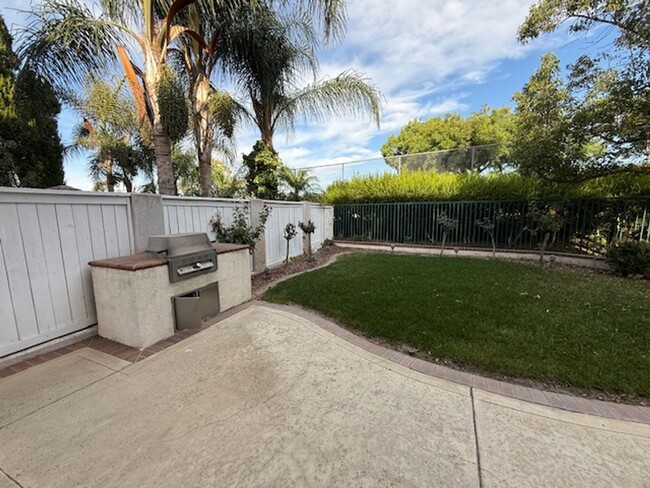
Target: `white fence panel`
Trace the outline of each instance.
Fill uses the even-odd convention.
[[[320,248],[325,238],[325,232],[326,234],[325,225],[326,225],[325,212],[324,213],[325,207],[318,205],[310,205],[310,218],[315,225],[315,229],[311,240],[312,250],[316,250]]]
[[[81,329],[96,323],[96,317],[89,261],[131,254],[133,246],[129,195],[88,193],[50,190],[0,189],[0,357],[11,353]]]
[[[327,207],[322,207],[324,215],[324,221],[323,230],[324,234],[322,238],[332,240],[334,239],[333,227],[334,223],[334,206],[325,206]]]
[[[298,227],[298,223],[303,219],[303,207],[301,202],[287,202],[265,201],[272,209],[266,225],[265,234],[265,245],[266,265],[271,266],[282,262],[286,256],[286,241],[284,238],[284,229],[289,222],[295,225],[297,233],[295,237],[290,241],[289,252],[290,257],[298,256],[303,253],[302,238],[302,233]]]
[[[172,234],[191,232],[205,232],[214,239],[210,222],[216,215],[220,215],[222,223],[227,226],[232,224],[234,207],[248,207],[249,203],[245,200],[215,199],[192,197],[175,197],[163,196],[163,204],[165,233]]]

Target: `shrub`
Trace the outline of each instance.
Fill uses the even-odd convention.
[[[630,276],[641,275],[650,280],[650,242],[642,241],[627,240],[623,241],[619,241],[610,246],[607,253],[607,262],[615,273],[625,276]]]
[[[241,208],[236,206],[233,210],[233,224],[230,226],[223,225],[221,215],[217,214],[210,222],[217,241],[221,243],[231,243],[244,244],[249,246],[249,252],[253,254],[257,242],[260,238],[271,211],[271,208],[264,204],[259,214],[259,224],[255,227],[250,226],[248,222],[249,209],[247,207]]]
[[[636,196],[650,194],[650,175],[618,174],[578,183],[550,184],[533,177],[525,177],[515,173],[494,173],[486,175],[450,173],[438,173],[434,171],[411,171],[397,175],[388,173],[380,175],[358,176],[346,181],[337,181],[328,187],[323,200],[329,204],[418,201],[504,200],[528,200],[550,198],[566,198]]]
[[[247,185],[247,191],[256,198],[273,200],[278,199],[279,193],[280,178],[282,169],[282,163],[277,152],[264,141],[259,139],[255,144],[251,153],[243,156],[243,162],[247,169],[246,181]]]

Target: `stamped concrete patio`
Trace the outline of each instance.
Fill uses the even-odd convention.
[[[135,364],[86,347],[0,380],[0,487],[125,487],[304,486],[549,487],[650,486],[650,425],[579,414],[516,400],[427,376],[358,348],[298,315],[254,304],[210,328]]]

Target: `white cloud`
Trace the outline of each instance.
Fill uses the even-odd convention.
[[[422,119],[452,111],[461,111],[467,108],[463,101],[469,86],[482,83],[503,60],[523,57],[531,47],[521,46],[516,39],[516,31],[525,16],[532,1],[511,0],[488,2],[476,0],[402,0],[398,3],[369,0],[350,0],[348,4],[349,20],[347,37],[341,45],[331,47],[322,52],[321,75],[331,77],[353,67],[369,76],[385,95],[380,130],[363,120],[333,120],[323,125],[300,126],[292,139],[287,143],[279,136],[276,145],[286,163],[292,166],[310,166],[319,162],[328,162],[379,155],[377,147],[389,133],[397,132],[405,123],[416,118]],[[300,148],[300,158],[292,157]]]
[[[557,45],[567,40],[560,35],[525,47],[516,42],[516,30],[525,17],[532,0],[505,0],[488,2],[483,0],[401,0],[397,2],[379,2],[375,0],[348,0],[349,19],[347,36],[342,44],[329,47],[321,52],[321,76],[334,76],[347,69],[353,68],[367,74],[386,96],[379,130],[367,120],[333,120],[326,124],[298,126],[296,133],[288,139],[282,134],[276,134],[275,144],[285,162],[295,167],[380,156],[378,148],[389,133],[397,132],[405,123],[416,118],[423,119],[450,111],[462,111],[468,108],[464,101],[473,86],[483,83],[504,60],[520,58],[542,43]],[[24,18],[10,8],[29,9],[24,0],[4,0],[1,11],[9,23],[24,24]],[[66,165],[68,183],[72,186],[90,187],[82,161],[76,165]],[[238,153],[248,153],[259,136],[255,129],[250,128],[238,134]],[[68,139],[69,123],[62,123],[60,129],[64,138]]]

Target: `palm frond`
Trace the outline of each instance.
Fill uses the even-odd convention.
[[[332,117],[359,116],[369,115],[375,124],[379,127],[382,96],[378,88],[364,75],[354,70],[347,70],[332,79],[327,79],[310,85],[295,93],[288,95],[282,104],[278,106],[273,122],[273,128],[281,127],[291,129],[295,120],[300,120],[321,123]]]
[[[129,25],[134,26],[136,30],[140,31],[143,30],[143,5],[141,0],[100,0],[99,3],[102,11],[105,12],[108,18],[123,25]]]
[[[44,0],[34,6],[30,23],[20,31],[20,45],[19,54],[28,66],[48,79],[53,85],[58,86],[74,83],[82,83],[89,72],[104,71],[116,62],[114,48],[123,38],[123,32],[111,22],[105,14],[95,16],[91,10],[79,0]]]
[[[307,198],[308,196],[316,194],[322,191],[321,187],[319,186],[317,177],[311,174],[310,173],[309,169],[304,168],[300,169],[295,169],[284,166],[281,175],[282,182],[288,191],[289,198],[293,200],[298,200]]]
[[[290,6],[298,10],[302,10],[308,13],[317,21],[318,25],[323,32],[325,40],[336,42],[341,41],[345,35],[347,23],[347,12],[345,0],[300,0],[296,1],[284,0],[277,0],[271,3],[279,4],[282,7]]]

